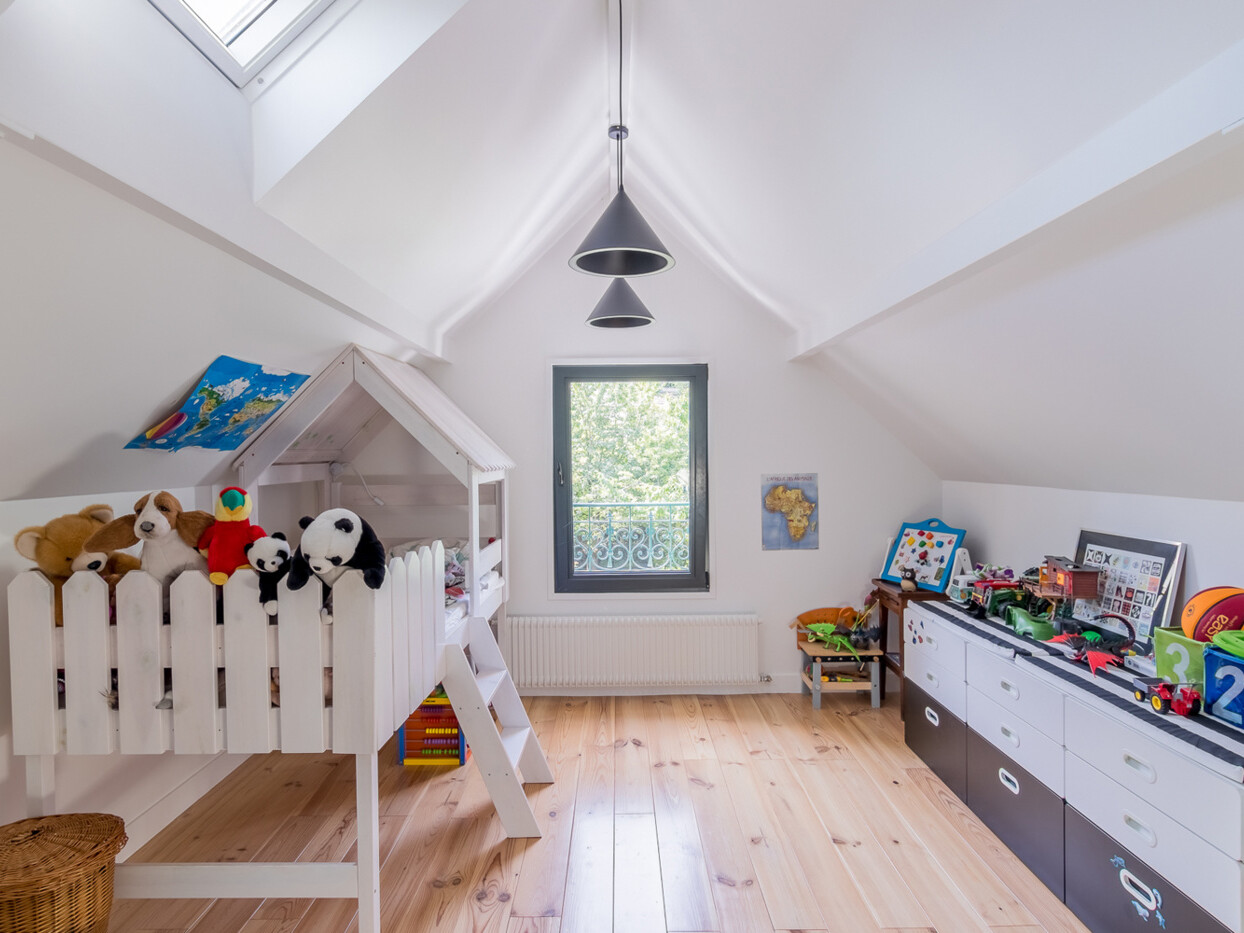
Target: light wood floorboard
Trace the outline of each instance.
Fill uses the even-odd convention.
[[[535,698],[525,701],[557,781],[527,788],[544,837],[507,840],[473,762],[456,769],[399,766],[392,743],[381,752],[381,914],[384,933],[784,933],[1085,933],[1085,929],[904,744],[895,704],[873,711],[859,695],[826,696],[819,712],[802,695]],[[354,861],[356,845],[353,760],[347,756],[275,754],[251,758],[132,857],[137,861]],[[110,933],[358,933],[354,901],[275,898],[262,901],[116,901]]]

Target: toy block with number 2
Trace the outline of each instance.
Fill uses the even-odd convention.
[[[1238,726],[1244,725],[1244,659],[1207,645],[1204,654],[1204,665],[1206,694],[1205,710],[1215,716]]]

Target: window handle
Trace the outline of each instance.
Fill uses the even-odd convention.
[[[558,485],[563,486],[565,485],[563,473],[562,466],[559,460],[556,465]]]

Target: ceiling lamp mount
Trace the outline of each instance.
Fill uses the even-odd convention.
[[[618,81],[619,97],[618,122],[609,127],[608,134],[618,145],[618,192],[570,260],[570,265],[577,270],[590,274],[614,277],[637,277],[662,272],[674,266],[674,259],[640,213],[625,191],[623,182],[624,160],[623,142],[630,134],[623,120],[622,93],[622,4],[619,0],[619,76]]]
[[[615,278],[593,310],[586,323],[591,326],[601,328],[629,328],[642,326],[653,323],[653,317],[624,278]]]

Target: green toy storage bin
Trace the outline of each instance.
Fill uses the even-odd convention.
[[[1205,690],[1204,655],[1205,643],[1188,638],[1180,627],[1156,628],[1154,635],[1154,651],[1158,676],[1166,678],[1173,682],[1192,683],[1204,696]]]

